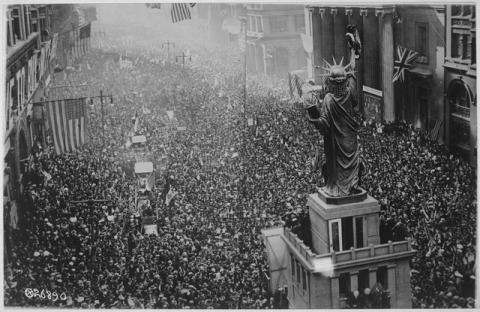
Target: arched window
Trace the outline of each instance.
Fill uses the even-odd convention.
[[[469,118],[470,116],[470,105],[472,98],[472,94],[467,85],[461,80],[457,79],[457,80],[452,81],[449,87],[447,92],[451,115],[452,114],[458,115],[462,117]]]

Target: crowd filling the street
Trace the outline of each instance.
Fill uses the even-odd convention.
[[[4,278],[6,306],[100,308],[281,308],[280,301],[269,289],[269,271],[261,229],[283,225],[287,215],[308,215],[307,197],[323,183],[320,171],[315,171],[312,161],[322,144],[321,137],[305,116],[305,109],[289,100],[287,79],[269,79],[268,84],[260,77],[243,74],[243,53],[230,49],[210,51],[184,45],[194,57],[184,65],[170,61],[160,47],[129,46],[127,51],[114,39],[102,38],[103,44],[92,47],[86,56],[55,74],[53,84],[77,86],[52,91],[52,97],[65,98],[87,97],[88,111],[87,143],[77,151],[56,155],[50,136],[46,148],[36,143],[29,161],[22,203],[26,208],[20,227],[5,232],[10,242],[9,269]],[[476,181],[475,172],[467,162],[449,153],[445,147],[427,138],[426,134],[405,123],[382,124],[365,121],[359,133],[360,153],[365,167],[360,186],[381,203],[381,225],[385,240],[400,240],[410,236],[416,253],[410,265],[413,308],[473,308],[475,304]],[[158,235],[145,234],[136,209],[136,183],[128,140],[136,127],[136,134],[145,135],[156,166],[153,206],[158,212]],[[24,295],[27,288],[65,294],[65,300],[31,299]],[[362,301],[348,300],[357,307],[373,307],[368,299],[370,290],[361,289]],[[101,91],[113,99],[94,98]],[[167,163],[163,171],[158,164],[162,158]],[[175,196],[166,202],[167,192]]]

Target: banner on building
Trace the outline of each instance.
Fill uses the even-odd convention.
[[[88,51],[90,45],[91,29],[91,23],[89,23],[80,27],[79,37],[80,43],[80,48],[82,55],[85,55]]]
[[[52,60],[56,57],[56,53],[58,41],[58,33],[55,33],[51,41],[53,43],[51,43],[50,60]]]
[[[382,121],[382,115],[383,95],[382,91],[368,87],[369,86],[363,86],[364,110],[366,120],[374,120],[378,122]]]
[[[86,111],[86,98],[81,98],[77,99],[71,99],[46,102],[48,123],[51,130],[55,149],[57,155],[66,152],[70,152],[74,151],[80,147],[85,143]]]
[[[394,62],[394,67],[393,82],[396,82],[398,80],[404,82],[404,75],[405,69],[411,68],[415,60],[419,54],[416,52],[406,48],[397,45],[397,58]]]
[[[303,47],[306,53],[313,53],[313,41],[312,37],[306,35],[302,33],[300,33],[301,38]]]

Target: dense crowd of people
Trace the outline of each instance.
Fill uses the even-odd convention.
[[[51,146],[34,149],[24,194],[27,211],[23,218],[25,227],[12,232],[9,271],[5,278],[5,305],[104,308],[279,308],[277,301],[269,290],[268,266],[260,229],[283,224],[282,217],[289,213],[306,213],[306,198],[321,182],[320,174],[314,171],[311,160],[323,148],[320,136],[307,121],[304,112],[287,99],[287,81],[270,80],[271,87],[249,76],[244,89],[241,54],[226,50],[207,51],[188,47],[195,56],[187,66],[168,62],[157,53],[161,48],[128,47],[128,55],[113,38],[103,38],[101,47],[92,50],[69,69],[55,75],[55,82],[78,86],[55,93],[52,97],[68,98],[98,95],[99,91],[113,95],[113,102],[105,101],[105,122],[102,127],[99,99],[89,100],[88,143],[75,153],[56,155]],[[360,135],[362,153],[366,167],[362,185],[370,194],[381,202],[383,219],[404,230],[413,240],[413,246],[418,251],[411,264],[411,281],[414,307],[474,307],[475,223],[475,174],[471,167],[436,143],[426,140],[422,133],[405,124],[381,125],[365,125]],[[159,210],[158,235],[144,235],[130,217],[135,206],[135,181],[125,143],[132,132],[132,118],[140,115],[139,132],[147,136],[148,144],[156,160],[166,156],[168,165],[166,172],[156,172],[159,188],[166,183],[178,193],[170,205],[164,204],[164,191],[156,189],[156,203]],[[64,294],[64,300],[25,296],[25,288]],[[361,295],[361,302],[369,302],[367,295]],[[358,306],[355,295],[349,302]]]

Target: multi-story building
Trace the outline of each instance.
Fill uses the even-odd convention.
[[[7,47],[5,119],[4,156],[5,165],[4,172],[4,191],[9,201],[16,206],[15,199],[22,190],[22,177],[25,172],[26,159],[38,133],[35,128],[33,112],[33,103],[42,97],[41,90],[48,82],[47,71],[50,59],[52,5],[12,5],[7,8]]]
[[[304,68],[306,65],[306,59],[301,40],[300,34],[304,32],[305,24],[303,6],[299,5],[277,4],[253,4],[247,4],[246,12],[247,20],[247,62],[249,71],[269,75],[277,75],[285,77],[287,72]]]
[[[5,118],[4,155],[4,211],[7,217],[5,226],[17,226],[16,219],[20,221],[23,209],[22,196],[25,175],[28,165],[28,158],[33,146],[37,144],[45,144],[43,108],[40,103],[45,99],[46,91],[51,80],[51,69],[56,57],[56,45],[59,33],[68,22],[73,5],[12,5],[7,8],[6,28],[7,32],[7,58],[5,71],[6,85],[6,93],[4,113]]]
[[[394,46],[401,46],[418,53],[413,66],[405,71],[405,78],[403,82],[395,82],[394,88],[395,116],[397,120],[403,120],[425,131],[432,131],[437,124],[438,134],[435,134],[439,140],[443,142],[444,116],[444,98],[443,93],[444,69],[443,71],[445,41],[444,36],[445,29],[444,24],[445,6],[408,6],[396,6],[396,21],[394,25]]]
[[[322,84],[322,75],[326,71],[320,67],[325,67],[324,59],[331,64],[333,56],[339,62],[341,58],[348,59],[349,53],[345,38],[347,24],[357,25],[363,46],[361,55],[357,62],[357,77],[360,103],[367,117],[390,122],[397,120],[404,120],[413,124],[417,127],[429,131],[435,127],[435,122],[443,122],[443,98],[441,90],[443,83],[443,61],[444,37],[444,7],[422,6],[402,6],[386,5],[365,7],[355,6],[307,6],[305,10],[306,28],[304,46],[308,56],[308,74],[317,84]],[[399,59],[398,52],[399,47],[420,53],[414,65],[406,68],[403,81],[393,81],[395,62]]]
[[[476,38],[475,5],[449,5],[446,9],[446,31],[445,36],[446,40],[445,59],[444,65],[445,71],[445,92],[446,97],[445,114],[445,132],[446,142],[451,149],[464,155],[471,161],[472,165],[476,164],[477,145],[476,84]]]
[[[272,291],[285,286],[286,291],[280,291],[287,294],[288,307],[298,309],[324,309],[349,307],[349,300],[354,292],[371,297],[376,306],[371,308],[411,308],[409,262],[415,252],[412,248],[410,239],[384,242],[386,237],[381,237],[379,216],[380,208],[379,204],[372,196],[365,195],[354,202],[337,204],[331,200],[339,198],[325,198],[320,194],[310,194],[307,204],[309,208],[309,222],[299,224],[302,233],[294,233],[295,226],[262,230],[268,255],[271,286]],[[383,297],[378,290],[382,290]]]
[[[198,21],[202,31],[204,39],[207,43],[224,47],[233,44],[238,45],[238,36],[241,29],[241,23],[240,18],[245,15],[245,5],[237,3],[200,3],[196,5],[196,10],[197,19],[193,19]]]

